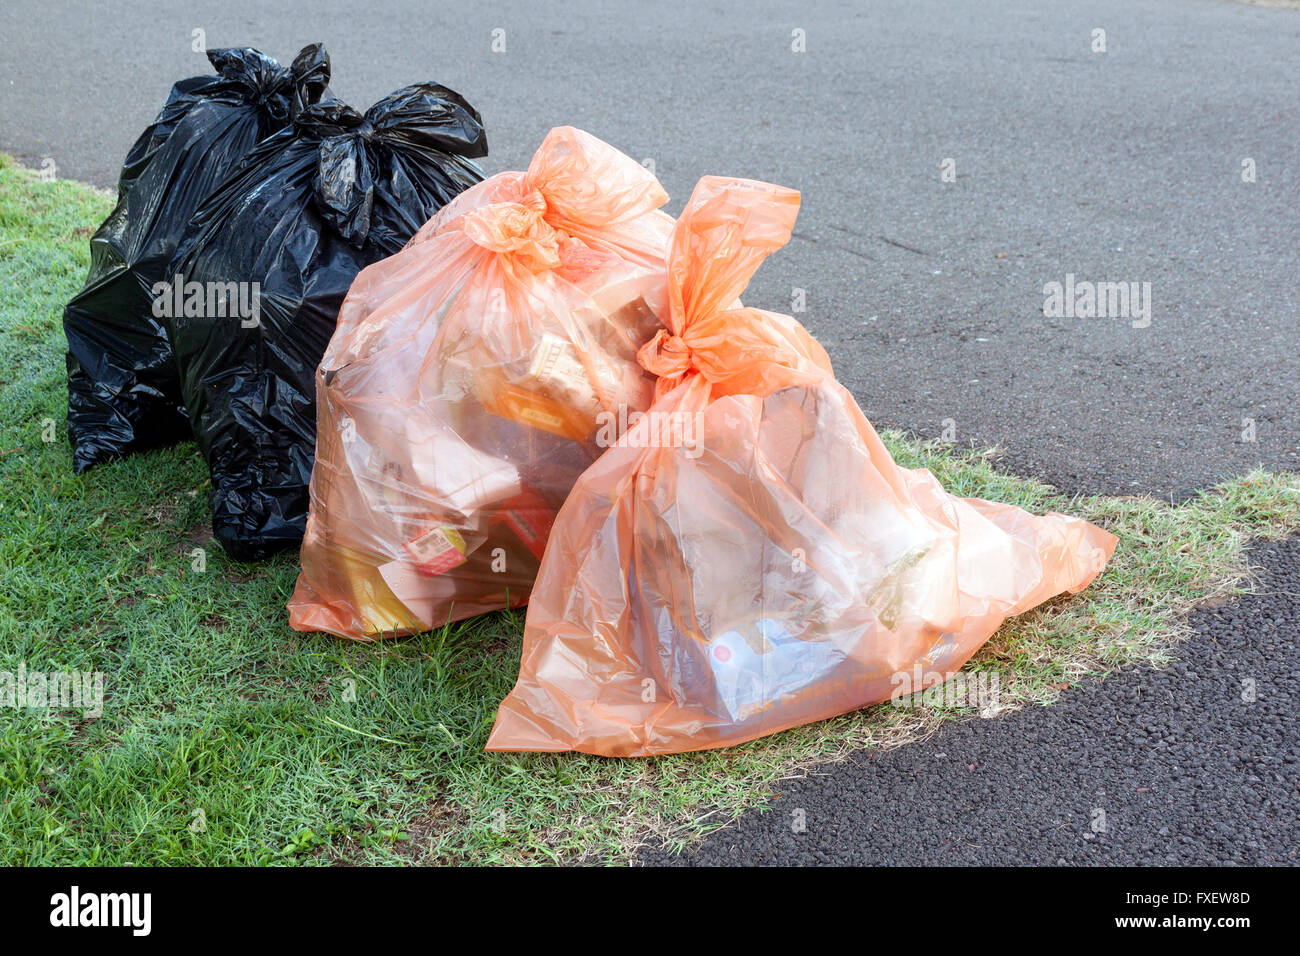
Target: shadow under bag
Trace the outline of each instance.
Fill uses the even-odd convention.
[[[332,98],[304,109],[289,127],[260,144],[199,208],[171,268],[185,288],[187,300],[165,320],[175,349],[190,426],[210,469],[213,532],[226,551],[237,559],[254,560],[300,543],[306,522],[316,428],[315,371],[331,337],[348,287],[364,267],[398,252],[435,211],[484,176],[471,158],[487,155],[486,137],[478,113],[454,90],[423,82],[395,91],[362,114]]]
[[[136,140],[122,167],[116,207],[91,239],[91,267],[85,285],[64,310],[69,395],[68,424],[75,472],[138,451],[171,444],[190,435],[173,355],[158,308],[170,300],[155,287],[172,279],[166,270],[193,213],[226,173],[239,164],[257,143],[286,127],[297,112],[324,96],[329,78],[329,60],[321,44],[304,47],[289,69],[254,49],[215,49],[207,54],[218,75],[192,77],[176,84],[153,124]]]

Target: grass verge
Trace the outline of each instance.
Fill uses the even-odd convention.
[[[653,836],[679,845],[762,801],[782,779],[862,747],[897,747],[968,710],[879,706],[725,751],[640,761],[617,761],[574,755],[488,755],[481,752],[497,706],[517,675],[522,617],[503,613],[400,642],[366,645],[291,632],[283,609],[297,570],[292,556],[253,567],[228,562],[212,542],[206,522],[206,473],[191,445],[131,458],[74,478],[66,439],[61,308],[86,275],[88,237],[112,203],[106,195],[72,183],[46,183],[0,156],[0,538],[0,671],[102,671],[106,706],[98,718],[33,708],[0,712],[0,864],[194,864],[626,861],[639,843]],[[1230,598],[1250,585],[1243,547],[1250,536],[1281,536],[1300,530],[1300,483],[1295,476],[1253,472],[1177,507],[1144,498],[1064,498],[1046,485],[998,473],[989,455],[884,434],[901,464],[930,467],[953,492],[1086,516],[1118,534],[1122,542],[1107,573],[1079,597],[1059,599],[1004,626],[969,666],[997,673],[1004,706],[1050,703],[1071,682],[1133,662],[1165,660],[1186,629],[1182,615],[1196,604]],[[195,548],[207,553],[203,570],[196,570]]]

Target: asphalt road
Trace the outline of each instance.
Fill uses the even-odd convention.
[[[209,70],[190,44],[197,29],[210,47],[251,44],[287,61],[307,41],[325,41],[333,58],[334,92],[360,108],[406,82],[432,78],[460,90],[482,110],[491,144],[488,172],[522,167],[549,126],[580,125],[655,167],[678,211],[701,174],[752,176],[801,189],[804,204],[794,242],[764,265],[745,300],[789,312],[794,289],[805,290],[807,311],[798,316],[827,346],[840,376],[875,423],[1004,449],[1003,467],[1083,493],[1141,493],[1177,498],[1257,464],[1294,469],[1300,462],[1300,68],[1300,11],[1246,6],[1222,0],[987,0],[883,0],[873,3],[619,4],[589,0],[429,7],[413,0],[369,6],[329,1],[277,6],[248,2],[144,4],[12,0],[0,9],[0,147],[35,165],[50,157],[61,175],[110,187],[125,151],[179,77]],[[1044,286],[1074,281],[1150,283],[1150,319],[1045,317]],[[875,784],[851,770],[900,757],[839,768],[840,791],[827,802],[850,821],[853,801],[919,799],[909,777]],[[929,742],[907,751],[919,762],[938,751]],[[798,30],[806,51],[791,50]]]
[[[210,70],[190,43],[200,28],[208,46],[253,45],[286,60],[308,41],[323,40],[332,54],[336,94],[360,107],[403,84],[432,77],[464,92],[483,112],[492,148],[488,171],[522,167],[549,126],[583,126],[640,159],[653,159],[678,211],[701,174],[745,175],[799,188],[805,199],[795,241],[761,270],[748,300],[789,311],[793,288],[806,289],[805,323],[826,344],[840,375],[873,420],[934,436],[1003,447],[1009,467],[1078,491],[1178,495],[1260,463],[1295,468],[1300,444],[1300,216],[1300,68],[1300,11],[1246,6],[1222,0],[1083,0],[1046,4],[1040,0],[745,3],[742,14],[716,3],[547,2],[433,5],[405,0],[379,7],[325,0],[308,4],[9,1],[0,12],[0,146],[34,164],[51,157],[61,175],[111,186],[118,163],[177,77]],[[1069,274],[1084,282],[1151,282],[1151,325],[1139,329],[1123,318],[1044,318],[1044,286]],[[1105,29],[1106,53],[1093,52],[1093,29]],[[1242,182],[1242,160],[1255,161],[1256,182]],[[804,31],[807,52],[791,52],[795,29]],[[1255,442],[1242,441],[1243,419],[1253,419]],[[505,51],[493,52],[493,30],[504,30]],[[956,181],[941,181],[948,158]]]

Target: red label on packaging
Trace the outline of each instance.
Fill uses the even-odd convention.
[[[464,539],[453,527],[435,527],[404,545],[420,572],[431,577],[445,572],[465,562],[466,560]]]
[[[540,560],[543,555],[555,514],[540,495],[530,489],[525,489],[523,493],[503,503],[501,507],[500,517],[532,553]]]

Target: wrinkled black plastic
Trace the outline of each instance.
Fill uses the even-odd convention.
[[[353,279],[363,267],[398,251],[437,210],[484,175],[467,157],[486,156],[487,144],[478,113],[455,92],[434,84],[416,84],[391,93],[362,115],[331,97],[302,111],[291,126],[258,145],[197,211],[171,271],[200,290],[216,283],[260,283],[257,325],[245,328],[249,316],[174,316],[167,319],[194,433],[210,468],[213,533],[231,556],[250,561],[300,543],[305,527],[315,440],[315,371],[334,329],[339,309]]]
[[[174,360],[161,320],[154,315],[154,284],[168,280],[167,266],[185,231],[189,218],[221,178],[238,164],[260,140],[288,126],[293,116],[326,94],[330,62],[321,44],[305,47],[288,69],[253,48],[210,50],[207,56],[218,74],[190,78],[176,83],[159,115],[131,147],[119,177],[119,202],[91,240],[91,266],[86,284],[64,309],[69,397],[68,422],[75,472],[134,451],[169,444],[190,435]]]

